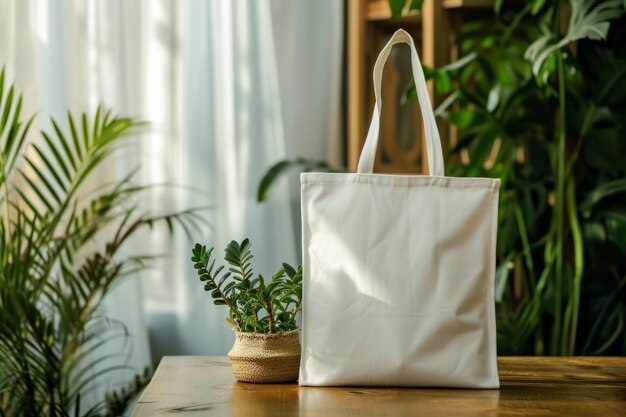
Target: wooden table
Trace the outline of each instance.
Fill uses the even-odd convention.
[[[226,357],[182,356],[163,358],[151,382],[139,400],[133,416],[170,416],[174,415],[259,417],[304,416],[330,417],[335,416],[541,416],[626,416],[626,358],[586,357],[557,358],[539,357],[499,357],[501,390],[420,389],[394,388],[357,388],[353,387],[331,388],[299,387],[295,384],[267,385],[236,382],[231,372],[230,365]]]

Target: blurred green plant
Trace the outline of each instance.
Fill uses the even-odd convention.
[[[526,2],[497,0],[494,4],[494,16],[486,20],[465,23],[460,41],[461,59],[441,69],[424,68],[427,77],[434,79],[437,93],[446,97],[435,113],[456,127],[459,139],[448,152],[447,175],[498,177],[502,180],[499,214],[496,281],[496,296],[498,315],[498,347],[501,354],[573,355],[626,354],[626,75],[626,50],[622,47],[626,34],[625,4],[620,0],[535,0]],[[409,85],[404,100],[414,99],[414,88]]]
[[[143,374],[136,374],[133,381],[127,384],[128,385],[116,391],[112,391],[105,394],[106,412],[103,417],[116,417],[123,416],[127,410],[130,403],[140,394],[150,381],[152,377],[152,374],[149,368],[146,368]]]
[[[140,214],[138,204],[148,187],[132,184],[133,174],[90,193],[84,193],[84,186],[96,169],[104,164],[142,124],[132,119],[114,116],[100,107],[90,119],[85,113],[78,119],[68,113],[66,126],[52,119],[53,132],[41,131],[41,141],[31,143],[27,138],[33,118],[22,119],[22,96],[17,97],[13,85],[5,92],[5,69],[0,72],[0,248],[0,416],[93,416],[114,415],[127,404],[129,392],[136,393],[136,387],[117,394],[110,393],[88,409],[81,402],[110,372],[127,368],[124,361],[127,353],[106,348],[111,341],[127,339],[129,335],[123,323],[107,317],[101,306],[102,301],[112,288],[125,277],[143,268],[154,257],[145,255],[125,255],[120,252],[124,244],[137,232],[158,222],[166,223],[170,228],[177,224],[186,229],[197,226],[198,214],[193,210],[161,215]]]
[[[299,158],[292,160],[282,160],[273,165],[263,176],[259,184],[257,191],[257,201],[260,202],[267,200],[273,187],[279,178],[284,176],[289,173],[295,171],[306,172],[306,171],[329,172],[346,172],[345,168],[335,168],[330,166],[327,162],[317,160],[301,158]]]
[[[398,18],[402,17],[404,11],[420,11],[424,0],[388,0],[392,18]]]
[[[626,118],[626,55],[620,41],[624,38],[624,2],[617,0],[593,1],[582,0],[558,1],[535,0],[528,2],[497,1],[495,24],[466,24],[461,42],[462,52],[476,54],[476,59],[460,70],[453,81],[459,94],[454,108],[443,116],[459,129],[460,139],[449,155],[461,163],[450,164],[450,175],[500,177],[502,182],[500,207],[497,282],[499,348],[501,353],[566,355],[581,354],[626,354],[625,314],[626,248],[624,240],[626,233],[626,139],[624,122]]]
[[[215,259],[211,259],[214,248],[207,249],[204,245],[196,244],[192,251],[191,259],[201,282],[205,283],[204,290],[211,293],[215,305],[225,305],[228,309],[229,315],[225,322],[232,329],[243,332],[266,333],[279,333],[298,329],[296,316],[300,308],[302,293],[302,266],[295,268],[285,263],[268,282],[259,274],[255,279],[251,263],[252,258],[251,243],[247,238],[240,243],[232,241],[226,246],[224,259],[230,267],[224,272],[224,266],[215,267]]]

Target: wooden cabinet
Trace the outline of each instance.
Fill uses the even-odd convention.
[[[396,29],[403,28],[413,36],[423,64],[431,67],[438,68],[458,58],[457,45],[462,23],[470,19],[480,18],[492,13],[493,0],[424,0],[422,12],[405,12],[401,19],[392,19],[387,0],[347,0],[347,163],[350,171],[356,171],[359,156],[369,125],[374,105],[372,78],[373,66],[379,52]],[[403,100],[404,93],[412,80],[408,47],[400,46],[394,49],[386,65],[383,80],[383,105],[380,136],[375,171],[386,173],[427,173],[427,158],[423,158],[422,143],[423,136],[421,116],[416,102]],[[444,151],[456,140],[454,131],[439,121]],[[429,82],[429,90],[435,106],[441,102],[442,97],[435,97],[433,83]]]

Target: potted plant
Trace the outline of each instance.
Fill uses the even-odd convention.
[[[296,315],[300,308],[302,293],[302,266],[295,268],[285,263],[268,282],[260,274],[255,278],[251,264],[252,256],[250,239],[245,239],[240,243],[232,240],[225,249],[224,259],[228,265],[228,270],[223,266],[214,267],[216,262],[212,257],[214,249],[197,243],[192,250],[192,260],[200,281],[204,282],[204,290],[210,293],[215,305],[224,305],[229,309],[225,324],[237,333],[234,345],[228,354],[236,379],[245,382],[268,383],[291,381],[296,380],[299,374],[300,348]]]

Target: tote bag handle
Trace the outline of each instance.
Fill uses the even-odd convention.
[[[360,157],[357,172],[361,174],[371,174],[373,170],[379,135],[381,109],[382,109],[381,85],[384,66],[394,45],[400,43],[405,43],[409,45],[411,52],[411,62],[413,75],[424,126],[426,148],[430,176],[444,176],[444,165],[440,138],[428,92],[425,78],[417,52],[412,37],[404,30],[400,29],[394,33],[377,58],[374,68],[373,77],[376,102],[369,130]]]

